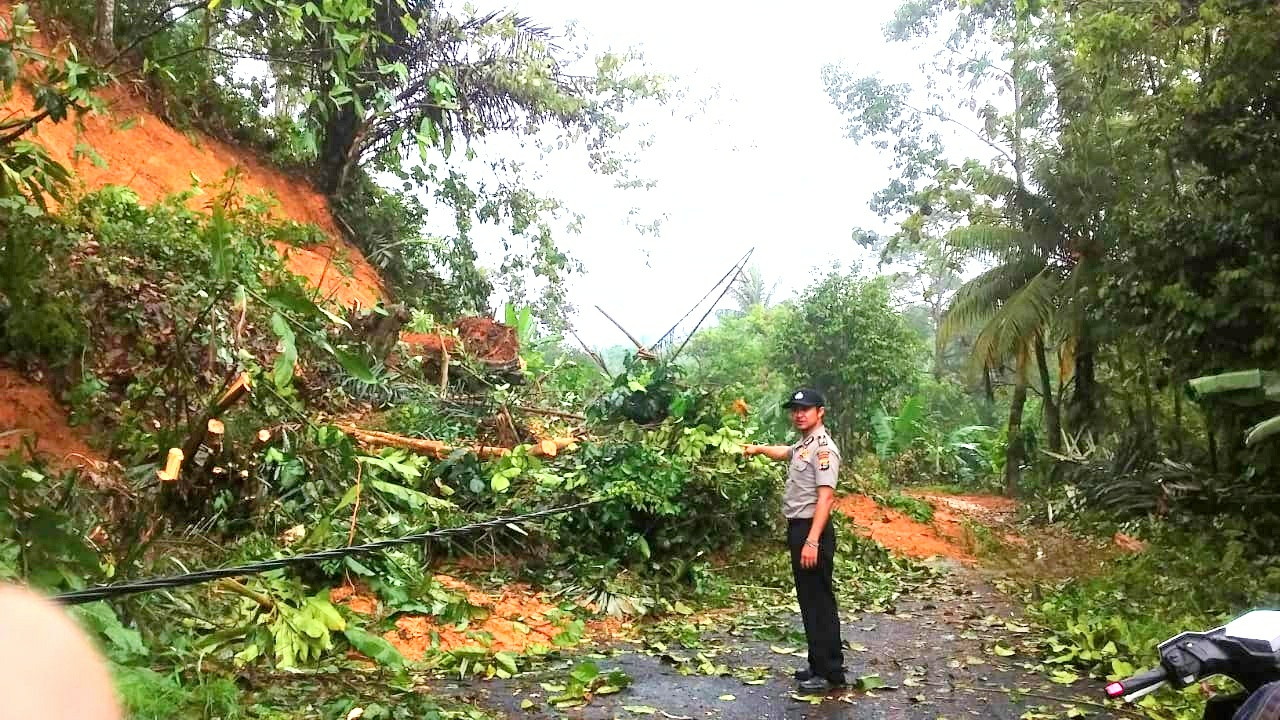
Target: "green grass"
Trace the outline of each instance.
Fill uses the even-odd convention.
[[[978,492],[974,487],[969,486],[959,483],[944,483],[942,484],[933,484],[913,486],[912,490],[920,492],[926,492],[951,495],[963,495],[974,494]]]
[[[900,511],[918,522],[927,523],[932,521],[934,513],[934,508],[928,501],[899,493],[881,495],[875,495],[874,499],[882,506],[892,508]]]

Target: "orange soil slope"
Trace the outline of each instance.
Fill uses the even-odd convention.
[[[344,306],[370,307],[387,296],[380,276],[357,249],[342,240],[324,197],[303,180],[292,177],[264,163],[248,151],[199,134],[179,132],[150,111],[144,101],[126,87],[114,87],[99,93],[109,107],[108,113],[84,116],[82,136],[72,121],[40,123],[31,138],[45,146],[52,157],[74,171],[76,183],[89,191],[110,184],[128,186],[147,204],[192,186],[194,174],[206,186],[219,182],[228,171],[239,166],[241,173],[240,187],[247,192],[269,194],[277,198],[276,216],[317,225],[332,239],[329,244],[304,249],[278,245],[292,271],[321,286],[323,296]],[[3,114],[30,109],[30,97],[20,92],[0,107]],[[74,157],[79,143],[89,145],[106,164],[100,168],[86,157]],[[351,278],[330,261],[330,255],[351,268]],[[194,208],[202,208],[209,198],[196,195],[189,204]]]
[[[100,456],[86,445],[69,425],[66,412],[45,387],[34,384],[13,370],[0,367],[0,457],[24,447],[24,441],[32,442],[38,454],[51,461],[55,467],[63,468],[97,464],[101,462]]]
[[[179,132],[150,111],[144,100],[125,85],[99,92],[108,109],[104,114],[84,115],[81,129],[72,121],[40,123],[28,138],[43,145],[52,157],[73,171],[75,185],[86,191],[113,184],[129,187],[147,204],[191,187],[195,177],[207,187],[220,182],[230,169],[240,168],[239,187],[245,192],[271,195],[277,202],[273,215],[318,226],[331,238],[326,244],[305,248],[277,245],[290,270],[321,289],[323,298],[345,307],[369,307],[388,299],[381,277],[357,249],[345,241],[339,232],[323,195],[304,182],[266,164],[251,152],[199,134]],[[0,452],[6,453],[21,445],[23,436],[36,438],[37,450],[61,466],[77,465],[82,458],[98,459],[68,422],[66,412],[42,384],[31,382],[16,372],[0,368]],[[6,103],[0,103],[0,117],[30,111],[31,97],[19,89]],[[101,167],[76,152],[80,144],[90,146],[105,164]],[[197,195],[189,204],[200,210],[209,197]],[[0,0],[0,15],[11,12],[10,3]]]
[[[926,500],[935,507],[932,523],[921,523],[896,510],[878,505],[874,499],[865,495],[852,495],[839,498],[835,507],[853,521],[858,533],[875,541],[894,553],[916,558],[940,556],[955,559],[967,564],[974,562],[970,540],[965,537],[963,519],[970,518],[988,526],[1005,524],[1017,505],[1012,499],[992,496],[956,496],[924,492],[911,494]],[[1005,541],[1017,543],[1020,539],[1011,534],[1004,534]]]

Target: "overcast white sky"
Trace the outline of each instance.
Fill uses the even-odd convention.
[[[879,30],[897,3],[863,2],[794,3],[782,11],[777,3],[656,0],[635,4],[603,3],[596,0],[509,0],[493,8],[510,9],[555,28],[573,20],[594,51],[639,48],[652,70],[674,74],[692,96],[650,124],[657,141],[645,154],[638,174],[658,180],[653,190],[615,190],[611,178],[591,174],[574,155],[549,161],[541,188],[587,217],[581,235],[559,235],[562,246],[585,264],[587,273],[573,278],[571,300],[580,308],[573,324],[592,346],[627,342],[593,307],[597,302],[644,341],[654,340],[749,248],[756,247],[755,260],[767,276],[779,280],[779,300],[804,287],[822,269],[869,257],[849,239],[852,227],[881,227],[866,203],[891,178],[887,158],[868,146],[860,147],[844,136],[842,120],[823,89],[819,71],[828,62],[843,62],[858,70],[906,78],[919,61],[907,49],[886,44]],[[640,235],[626,213],[637,206],[640,220],[665,216],[659,236]],[[690,121],[694,98],[714,96],[704,112]]]

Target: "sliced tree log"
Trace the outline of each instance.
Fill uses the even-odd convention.
[[[251,381],[248,373],[241,373],[229,386],[210,411],[207,417],[214,418],[220,417],[229,408],[251,391]]]
[[[233,405],[238,402],[250,392],[252,384],[248,374],[242,372],[228,384],[220,397],[203,415],[199,421],[193,426],[181,450],[184,459],[189,458],[194,458],[201,445],[206,439],[215,427],[221,428],[225,433],[225,426],[219,420],[216,426],[212,424]]]
[[[180,476],[182,464],[184,457],[184,451],[178,448],[169,448],[165,467],[157,472],[158,479],[163,482],[176,482]]]

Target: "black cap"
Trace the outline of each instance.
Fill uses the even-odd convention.
[[[825,406],[825,400],[821,393],[816,390],[808,388],[800,388],[791,394],[782,407],[786,409],[797,407],[821,407]]]

